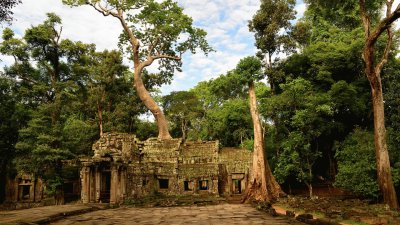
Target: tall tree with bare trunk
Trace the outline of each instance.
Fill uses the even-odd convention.
[[[249,201],[268,202],[272,201],[284,194],[272,173],[267,160],[266,159],[264,144],[264,133],[262,127],[259,113],[257,107],[257,102],[254,82],[263,78],[262,67],[261,61],[255,57],[246,57],[239,62],[236,68],[236,73],[238,73],[242,82],[248,84],[249,90],[249,98],[250,110],[253,123],[254,135],[254,142],[253,153],[252,168],[250,174],[250,183],[246,191],[244,201],[249,202]]]
[[[385,17],[379,21],[376,25],[373,25],[373,19],[369,12],[365,0],[359,0],[360,12],[365,34],[365,41],[362,56],[365,63],[365,73],[369,81],[371,88],[374,118],[374,138],[376,158],[378,179],[378,183],[384,199],[384,202],[394,209],[398,209],[399,206],[394,186],[392,177],[387,144],[384,111],[384,103],[381,78],[381,74],[383,67],[386,63],[388,58],[389,52],[392,46],[393,38],[394,34],[392,28],[392,23],[400,17],[400,3],[393,12],[392,10],[393,0],[389,0],[385,1],[386,7]],[[386,42],[384,50],[380,57],[376,55],[375,46],[378,40],[386,31],[386,35],[384,37]]]
[[[398,209],[399,207],[395,189],[393,183],[386,137],[386,133],[384,109],[384,103],[381,78],[381,73],[384,66],[387,62],[390,51],[393,47],[394,32],[392,24],[400,17],[400,3],[394,8],[393,6],[394,0],[334,0],[330,1],[318,0],[305,0],[309,7],[320,8],[320,12],[323,12],[325,17],[331,17],[332,21],[336,21],[331,16],[339,13],[339,22],[346,24],[344,25],[352,24],[361,25],[364,30],[364,38],[365,38],[362,56],[365,66],[365,74],[369,82],[371,89],[372,100],[374,119],[374,139],[377,169],[378,184],[382,193],[384,202],[394,209]],[[341,15],[349,15],[353,22],[343,19]],[[384,46],[379,49],[377,46],[378,41]]]
[[[64,3],[73,6],[84,5],[88,5],[105,16],[110,16],[118,19],[122,26],[123,32],[120,37],[120,44],[126,45],[134,65],[134,86],[140,99],[144,104],[153,114],[158,126],[158,139],[170,139],[171,137],[168,128],[168,123],[163,113],[146,88],[143,82],[142,75],[146,68],[158,60],[160,72],[158,75],[162,83],[170,82],[175,70],[181,71],[181,57],[184,52],[189,51],[194,53],[198,50],[203,50],[206,54],[212,50],[205,39],[206,33],[204,30],[193,27],[191,18],[183,13],[183,9],[175,2],[171,0],[162,1],[148,0],[63,0]]]

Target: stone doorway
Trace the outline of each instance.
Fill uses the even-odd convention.
[[[104,203],[109,203],[110,201],[111,180],[111,172],[109,171],[103,171],[101,176],[101,180],[100,197],[100,201]]]
[[[233,194],[242,194],[241,180],[235,179],[232,180],[233,190]]]

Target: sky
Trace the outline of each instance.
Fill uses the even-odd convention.
[[[183,7],[186,14],[192,17],[195,26],[204,29],[207,33],[207,39],[209,43],[216,51],[211,53],[207,56],[200,52],[196,54],[187,53],[183,55],[183,71],[175,74],[173,81],[170,85],[162,85],[161,90],[163,95],[173,91],[187,90],[195,86],[198,82],[215,78],[234,68],[240,59],[250,55],[254,55],[256,51],[253,34],[248,29],[248,23],[259,7],[259,0],[178,0],[179,5]],[[62,4],[60,0],[23,0],[23,3],[14,8],[14,21],[10,27],[15,32],[17,36],[22,37],[27,28],[38,25],[46,19],[46,13],[53,12],[61,17],[63,26],[62,38],[96,44],[98,52],[107,49],[117,49],[118,37],[122,30],[121,26],[115,18],[103,16],[90,7],[86,6],[71,8]],[[297,18],[301,17],[306,7],[302,0],[298,0],[296,6]],[[12,58],[0,55],[0,67],[12,63]],[[0,27],[0,33],[6,27]]]

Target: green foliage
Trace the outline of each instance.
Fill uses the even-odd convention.
[[[338,161],[338,173],[336,177],[335,186],[344,188],[362,196],[377,198],[378,196],[379,190],[377,182],[375,157],[374,148],[374,141],[373,134],[357,127],[345,140],[345,141],[337,145],[337,151],[335,156]]]
[[[188,137],[193,140],[220,140],[221,146],[232,146],[237,147],[247,139],[251,139],[253,135],[251,119],[248,106],[247,93],[246,89],[248,85],[243,85],[240,75],[235,70],[227,72],[227,75],[222,75],[215,79],[198,83],[190,92],[194,93],[201,105],[203,116],[192,121],[193,129],[188,133]]]
[[[246,139],[251,137],[252,131],[252,126],[248,103],[246,100],[240,99],[233,99],[225,101],[220,107],[208,111],[206,115],[205,124],[201,132],[203,139],[214,140],[220,140],[220,143],[224,146],[237,146],[242,143]]]
[[[334,25],[342,28],[353,29],[360,26],[361,22],[359,8],[359,1],[355,0],[333,0],[329,1],[319,0],[306,0],[303,2],[307,3],[307,9],[306,16],[311,19],[318,20],[323,19],[327,21]],[[383,6],[385,1],[373,0],[365,1],[368,12],[367,12],[372,20],[376,19],[381,13],[382,6]]]
[[[249,56],[244,58],[240,60],[236,67],[236,68],[235,72],[239,75],[239,79],[245,84],[247,84],[250,82],[261,80],[264,76],[261,70],[262,66],[262,65],[261,61],[257,58],[253,56]]]
[[[140,140],[146,140],[150,137],[156,137],[158,133],[157,126],[157,124],[153,122],[147,121],[138,121],[136,124],[136,129],[134,133],[135,133]]]
[[[294,7],[297,1],[291,0],[262,0],[261,3],[260,8],[253,17],[249,24],[250,31],[255,32],[256,46],[259,50],[262,57],[268,56],[270,59],[273,54],[281,52],[283,46],[287,49],[291,49],[292,45],[290,38],[287,34],[292,26],[290,22],[291,20],[295,19],[295,14]]]
[[[132,132],[134,122],[138,114],[144,112],[143,106],[139,103],[140,101],[131,87],[131,74],[127,71],[127,67],[123,65],[123,61],[121,53],[115,50],[111,51],[106,50],[102,52],[91,52],[90,56],[88,60],[88,64],[85,69],[88,71],[87,78],[86,93],[87,97],[85,100],[92,116],[95,117],[96,124],[100,125],[102,122],[103,132],[108,132],[112,131],[121,132]]]
[[[253,151],[254,147],[254,140],[252,139],[245,139],[240,145],[241,148],[244,148],[250,151]]]
[[[187,134],[193,127],[197,120],[201,118],[203,114],[203,111],[201,103],[193,92],[183,91],[179,91],[177,92],[172,92],[168,95],[164,96],[162,105],[164,109],[166,115],[173,124],[172,129],[176,131],[171,133],[186,140]]]
[[[92,144],[98,137],[97,131],[98,133],[97,127],[94,126],[87,121],[84,120],[75,115],[71,115],[65,122],[62,132],[62,138],[63,146],[76,156],[83,155],[92,155],[91,146]]]
[[[400,70],[400,62],[396,57],[391,57],[387,67],[384,69],[382,77],[383,79],[384,96],[385,102],[385,123],[387,127],[388,136],[387,140],[389,151],[392,168],[392,173],[393,181],[398,191],[400,188],[400,125],[399,121],[400,113],[400,95],[399,91],[400,86],[398,81],[400,77],[399,68]]]
[[[282,114],[283,124],[288,128],[287,133],[287,137],[281,141],[280,151],[276,161],[276,166],[274,172],[279,182],[283,182],[288,176],[293,175],[301,182],[311,183],[313,176],[313,166],[318,158],[321,157],[321,152],[316,141],[329,127],[329,123],[325,122],[333,115],[333,106],[329,95],[319,93],[314,90],[311,82],[301,78],[296,79],[281,85],[282,93],[271,98],[270,106],[288,114]]]
[[[5,76],[14,78],[16,98],[19,102],[17,106],[21,113],[16,112],[16,116],[23,116],[18,123],[18,141],[15,145],[16,150],[15,161],[16,167],[20,173],[27,173],[44,178],[48,185],[60,183],[51,181],[61,176],[62,160],[75,158],[77,154],[86,154],[90,149],[93,138],[93,132],[89,132],[91,126],[84,122],[75,120],[69,114],[77,106],[83,105],[75,103],[81,94],[85,71],[82,65],[86,62],[87,54],[94,46],[62,39],[60,35],[61,19],[53,13],[49,13],[46,20],[41,24],[27,29],[23,39],[15,38],[13,32],[7,29],[3,32],[4,41],[0,45],[0,50],[2,54],[13,56],[15,63],[5,68]],[[53,175],[49,176],[49,170]]]
[[[360,29],[355,29],[351,31],[344,31],[321,20],[317,21],[304,20],[303,22],[311,24],[313,29],[309,44],[304,46],[301,52],[292,55],[278,64],[276,74],[280,74],[275,91],[275,97],[261,99],[260,111],[265,118],[275,118],[271,136],[272,149],[274,153],[274,162],[278,163],[274,171],[282,183],[288,176],[293,175],[299,180],[312,179],[310,175],[305,176],[297,171],[306,171],[307,159],[309,160],[313,173],[333,179],[335,174],[331,173],[328,169],[333,166],[332,160],[334,153],[333,144],[335,140],[341,141],[352,131],[355,125],[367,127],[371,120],[370,107],[370,96],[368,83],[363,75],[363,64],[360,56],[363,43],[363,37]],[[298,165],[296,160],[300,160],[302,166]]]

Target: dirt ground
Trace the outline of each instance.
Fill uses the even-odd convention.
[[[292,211],[298,214],[308,213],[313,215],[316,218],[325,218],[334,220],[343,224],[380,224],[385,225],[387,224],[400,225],[400,211],[391,211],[387,205],[379,204],[373,204],[367,201],[354,198],[350,199],[347,197],[340,197],[336,196],[332,197],[315,197],[311,199],[303,196],[289,196],[287,198],[281,199],[276,203],[274,204],[274,208],[280,213],[286,213],[286,210]]]

